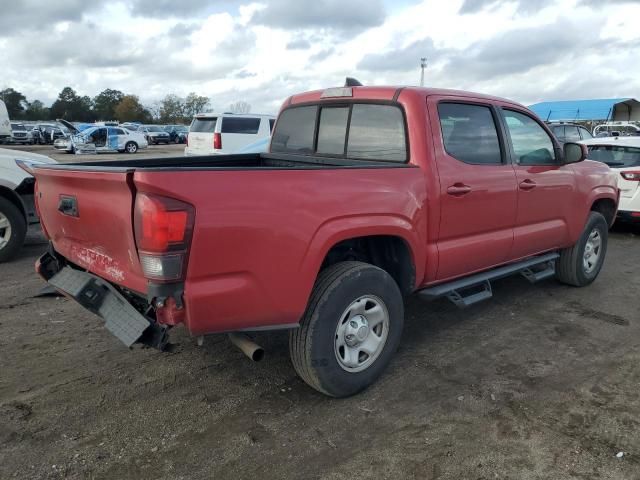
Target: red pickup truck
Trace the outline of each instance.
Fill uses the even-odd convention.
[[[555,275],[563,283],[585,287],[597,277],[606,255],[608,227],[614,221],[619,197],[615,178],[605,164],[585,160],[586,149],[570,142],[561,148],[547,127],[526,108],[509,100],[459,91],[418,88],[348,86],[294,95],[285,101],[275,125],[269,153],[34,166],[37,206],[51,248],[37,263],[37,271],[52,285],[104,319],[107,328],[127,345],[140,342],[163,348],[170,327],[183,324],[194,337],[223,332],[247,332],[290,328],[290,352],[295,370],[312,387],[331,396],[348,396],[365,388],[381,374],[399,344],[403,323],[403,297],[416,292],[428,298],[446,297],[462,308],[491,296],[491,280],[516,273],[533,282]]]

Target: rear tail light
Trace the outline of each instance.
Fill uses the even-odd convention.
[[[213,144],[214,149],[222,149],[222,144],[221,133],[214,133]]]
[[[141,266],[145,277],[150,280],[165,282],[182,280],[184,276],[194,223],[194,207],[188,204],[174,199],[156,195],[139,193],[136,197],[134,212],[134,225],[135,235]]]
[[[622,173],[621,171],[621,175],[625,180],[632,181],[639,181],[640,183],[640,171],[623,171]]]

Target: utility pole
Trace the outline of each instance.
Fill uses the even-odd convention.
[[[421,60],[421,71],[420,86],[423,87],[424,87],[424,75],[425,69],[427,66],[427,58],[425,57],[423,57],[419,60]]]

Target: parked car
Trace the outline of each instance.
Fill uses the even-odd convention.
[[[403,297],[415,292],[427,298],[446,297],[462,308],[491,297],[490,280],[518,273],[533,283],[554,276],[566,284],[583,287],[596,280],[606,254],[608,229],[616,217],[618,193],[615,175],[605,164],[585,160],[586,146],[568,142],[561,148],[547,126],[524,106],[507,100],[472,93],[412,87],[342,87],[293,95],[285,101],[275,126],[268,154],[213,156],[190,160],[152,159],[35,167],[39,207],[51,244],[35,268],[49,283],[107,321],[105,326],[128,346],[139,341],[162,349],[171,327],[182,323],[194,337],[225,331],[250,356],[259,358],[259,347],[241,332],[289,328],[289,345],[294,369],[311,387],[337,398],[357,393],[375,381],[389,363],[399,343],[403,325]]]
[[[0,262],[11,260],[16,255],[23,243],[29,226],[39,222],[34,204],[34,178],[16,164],[16,158],[31,164],[40,163],[56,163],[49,157],[32,153],[2,148],[0,152]]]
[[[147,125],[141,126],[138,130],[138,132],[143,134],[146,138],[149,144],[156,144],[163,143],[168,145],[170,142],[170,135],[162,127],[155,125]]]
[[[183,125],[168,125],[164,127],[166,132],[170,134],[170,141],[177,144],[179,143],[181,144],[186,143],[186,139],[188,134],[189,128]]]
[[[41,136],[40,132],[36,127],[36,125],[32,124],[25,124],[25,128],[27,129],[27,134],[29,141],[30,144],[40,144],[42,140],[41,141]]]
[[[131,131],[135,132],[139,130],[141,126],[140,124],[126,123],[122,123],[124,124],[120,124],[120,127],[125,128],[130,131]]]
[[[550,123],[549,127],[556,137],[560,144],[568,142],[579,142],[583,140],[587,140],[593,138],[593,135],[584,127],[576,124],[560,122],[562,123]]]
[[[80,132],[76,130],[73,135],[66,138],[56,140],[54,143],[54,148],[70,153],[99,153],[118,152],[135,153],[140,149],[148,148],[148,143],[146,139],[142,134],[118,127],[90,127]]]
[[[11,126],[12,134],[11,132],[10,142],[16,144],[27,144],[31,143],[31,139],[29,137],[28,132],[24,124],[16,122],[11,122]]]
[[[54,144],[55,140],[67,137],[68,133],[63,131],[61,127],[53,124],[46,123],[44,124],[39,124],[37,128],[38,128],[45,144]]]
[[[10,121],[6,107],[4,101],[0,100],[0,144],[4,143],[9,141],[11,136],[11,126]]]
[[[618,174],[617,180],[620,191],[620,203],[618,213],[618,218],[626,222],[640,223],[640,137],[611,137],[607,138],[597,138],[583,142],[587,146],[589,151],[588,158],[597,161],[607,164],[610,168]]]
[[[197,114],[190,125],[187,145],[185,149],[185,155],[203,155],[232,153],[245,146],[270,136],[275,119],[273,115],[251,114],[238,114],[226,113],[217,115],[209,114]]]
[[[596,126],[593,131],[593,137],[614,136],[636,136],[640,135],[640,126],[629,122],[608,122]],[[613,135],[615,131],[616,135]]]

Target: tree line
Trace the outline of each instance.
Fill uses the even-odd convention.
[[[39,100],[29,101],[25,95],[11,87],[0,90],[0,97],[6,105],[11,120],[53,120],[61,118],[71,121],[88,122],[115,120],[121,122],[164,123],[169,124],[190,122],[193,115],[204,111],[209,107],[210,101],[208,97],[190,93],[184,98],[174,94],[170,94],[160,101],[150,106],[143,105],[138,96],[110,88],[106,89],[94,97],[80,95],[70,87],[64,87],[56,99],[48,108]]]

